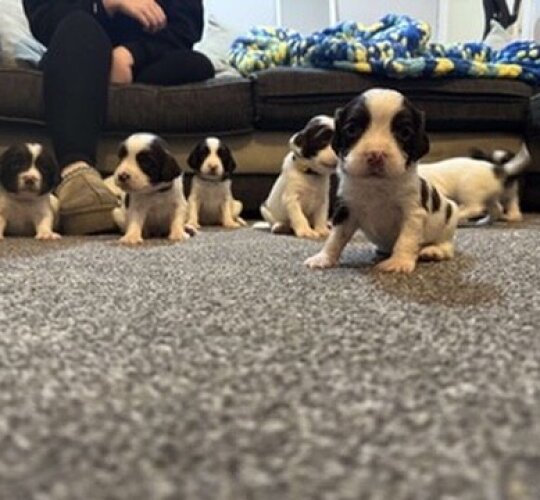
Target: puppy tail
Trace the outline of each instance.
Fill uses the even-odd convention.
[[[470,157],[477,160],[487,161],[493,165],[493,174],[499,179],[507,183],[517,179],[516,178],[529,166],[531,159],[530,154],[525,143],[523,143],[518,153],[509,160],[504,162],[497,161],[492,154],[487,153],[479,148],[472,148],[470,151]]]
[[[518,153],[511,159],[507,162],[501,165],[496,165],[494,170],[502,170],[498,175],[503,177],[505,181],[517,178],[529,165],[531,161],[530,154],[527,147],[525,143],[523,143]]]

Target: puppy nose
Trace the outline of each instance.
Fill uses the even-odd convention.
[[[217,169],[218,171],[218,166],[214,164],[210,165],[209,166],[211,173],[216,173]]]
[[[118,175],[117,177],[119,181],[123,183],[127,182],[130,178],[130,175],[127,173],[123,172],[119,174]]]
[[[368,151],[365,155],[366,161],[369,167],[379,169],[383,167],[386,161],[387,154],[382,151]]]
[[[34,176],[30,176],[25,176],[23,177],[23,181],[26,186],[34,186],[37,182],[38,179]]]

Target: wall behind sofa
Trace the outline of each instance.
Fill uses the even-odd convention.
[[[390,12],[404,13],[425,20],[432,25],[432,39],[443,42],[476,41],[481,39],[484,26],[484,17],[482,0],[379,0],[375,1],[365,0],[258,0],[252,4],[242,0],[204,0],[207,11],[212,13],[222,22],[238,34],[244,33],[254,25],[276,25],[280,19],[283,25],[296,29],[304,33],[325,27],[335,20],[355,19],[364,23],[371,23]],[[522,0],[523,20],[523,34],[526,39],[535,38],[540,41],[540,0]],[[507,0],[511,9],[515,0]]]
[[[338,15],[340,19],[355,19],[365,23],[372,23],[378,20],[386,14],[391,12],[405,14],[428,22],[435,33],[438,20],[438,1],[430,0],[380,0],[372,2],[353,0],[338,0]]]
[[[252,26],[261,24],[272,25],[276,25],[276,9],[275,0],[256,0],[256,2],[247,2],[244,0],[205,0],[204,3],[207,12],[215,15],[217,19],[239,34],[245,33]]]
[[[380,0],[376,2],[352,0],[259,0],[255,3],[248,3],[244,0],[205,0],[205,5],[208,12],[213,14],[222,22],[239,33],[244,33],[254,25],[276,25],[281,18],[282,25],[293,28],[305,33],[328,26],[333,18],[332,12],[337,15],[338,20],[354,19],[364,23],[370,23],[375,21],[390,12],[406,13],[428,21],[436,32],[438,13],[438,0]]]

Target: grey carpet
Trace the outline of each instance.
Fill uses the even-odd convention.
[[[307,271],[300,263],[321,245],[249,229],[230,232],[209,231],[180,246],[154,242],[136,250],[120,248],[110,237],[74,239],[48,244],[16,239],[0,242],[0,498],[5,499],[317,499],[540,499],[540,279],[540,217],[531,215],[523,225],[460,230],[458,238],[459,255],[453,262],[421,265],[411,277],[380,275],[371,271],[372,250],[359,236],[347,249],[340,269],[323,272]]]

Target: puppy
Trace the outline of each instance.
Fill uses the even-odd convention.
[[[281,172],[268,197],[260,209],[263,218],[270,224],[272,232],[277,233],[293,232],[299,238],[325,238],[329,235],[328,222],[330,176],[335,172],[337,157],[331,146],[335,123],[331,117],[320,115],[311,119],[303,129],[292,136],[289,142],[290,151],[284,159]]]
[[[52,156],[39,144],[29,144],[13,145],[5,151],[0,158],[0,240],[6,235],[19,236],[34,236],[40,240],[56,240],[61,236],[52,230],[58,220],[58,200],[50,193],[56,188],[60,181],[59,168]]]
[[[188,157],[188,164],[195,174],[192,180],[190,195],[188,199],[189,223],[192,227],[199,228],[200,224],[207,225],[221,225],[226,228],[232,229],[247,225],[245,221],[240,217],[243,207],[241,202],[233,198],[231,187],[231,177],[236,167],[236,163],[230,150],[219,138],[209,137],[196,145]]]
[[[129,245],[136,245],[143,242],[143,238],[168,236],[171,241],[181,241],[189,237],[185,230],[185,224],[187,216],[187,204],[183,191],[182,170],[168,149],[164,140],[155,135],[147,133],[137,133],[127,138],[119,148],[119,163],[112,178],[113,183],[125,193],[122,206],[113,210],[113,216],[117,225],[125,233],[119,242]],[[106,184],[111,185],[111,177]]]
[[[361,229],[369,240],[375,244],[380,252],[390,256],[378,264],[377,268],[382,271],[410,273],[414,270],[418,259],[435,260],[451,259],[454,254],[453,240],[458,218],[457,206],[438,192],[436,188],[417,175],[416,162],[429,151],[429,142],[425,132],[423,115],[399,92],[386,89],[371,89],[354,99],[341,110],[337,110],[333,146],[339,157],[338,172],[339,179],[338,200],[331,233],[322,250],[304,263],[311,268],[328,268],[336,265],[345,246],[357,229]]]
[[[524,143],[517,155],[503,150],[496,150],[489,155],[477,149],[472,151],[472,158],[463,157],[455,158],[433,163],[418,165],[419,174],[433,184],[441,193],[455,201],[459,207],[459,214],[460,224],[465,224],[471,219],[486,215],[479,223],[493,222],[500,219],[510,222],[521,221],[523,217],[519,205],[518,180],[520,175],[530,162],[530,156]]]

